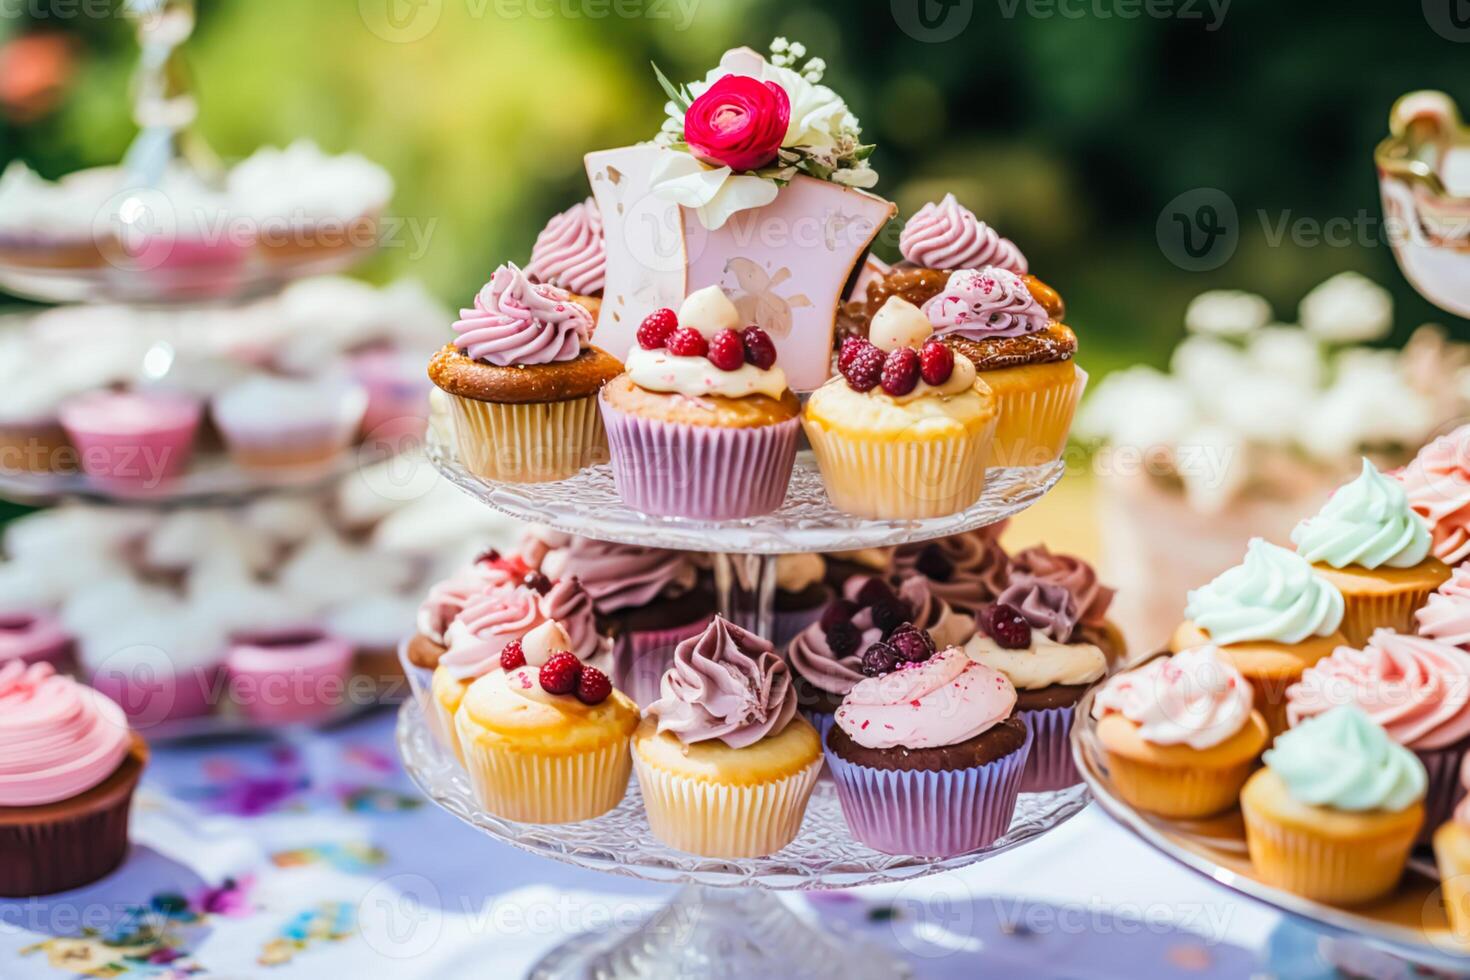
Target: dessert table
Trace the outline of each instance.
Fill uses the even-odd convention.
[[[416,791],[396,758],[393,713],[384,711],[325,732],[286,733],[276,740],[172,746],[156,752],[138,798],[131,856],[121,869],[92,887],[38,901],[0,901],[0,976],[22,980],[88,975],[132,978],[369,976],[384,978],[522,975],[547,952],[580,931],[626,923],[661,906],[676,888],[581,870],[496,843],[435,807]],[[898,884],[784,897],[798,913],[844,926],[889,949],[923,978],[1026,975],[1041,977],[1243,977],[1251,974],[1280,919],[1173,865],[1091,807],[1041,840],[967,869]],[[1274,946],[1310,955],[1313,938],[1276,934]],[[1290,976],[1309,976],[1295,960]]]

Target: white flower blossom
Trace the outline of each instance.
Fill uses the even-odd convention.
[[[1378,340],[1387,336],[1392,328],[1392,298],[1386,290],[1360,274],[1345,272],[1331,278],[1319,285],[1304,297],[1299,308],[1299,319],[1305,329],[1325,341],[1333,343],[1358,343]]]

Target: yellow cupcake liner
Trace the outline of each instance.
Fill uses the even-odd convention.
[[[1105,750],[1107,766],[1113,788],[1126,802],[1138,809],[1168,818],[1191,819],[1215,815],[1233,806],[1254,765],[1254,759],[1248,759],[1237,765],[1221,768],[1162,766]]]
[[[1043,465],[1058,459],[1066,445],[1073,419],[1088,379],[1087,373],[1078,366],[1072,377],[1028,389],[1007,390],[1006,386],[992,386],[998,417],[991,454],[991,465],[1006,467]]]
[[[455,757],[463,763],[463,754],[455,721],[455,715],[458,705],[458,701],[452,708],[444,702],[436,686],[431,685],[428,701],[429,707],[426,717],[430,731],[441,743],[452,751]]]
[[[1398,591],[1387,593],[1367,593],[1355,594],[1344,591],[1345,609],[1341,629],[1350,645],[1356,647],[1364,646],[1374,630],[1384,627],[1410,634],[1416,632],[1415,612],[1426,603],[1434,588],[1406,587]]]
[[[1441,881],[1442,898],[1453,934],[1460,943],[1470,943],[1470,855],[1461,843],[1466,831],[1452,822],[1441,826],[1434,834],[1433,845]]]
[[[609,459],[606,435],[595,395],[550,403],[502,404],[452,395],[448,398],[454,436],[460,461],[472,474],[486,479],[516,483],[540,483],[566,479],[587,467]]]
[[[476,799],[486,811],[500,818],[519,822],[551,824],[573,822],[595,818],[616,807],[626,793],[631,765],[628,736],[622,735],[595,749],[572,754],[547,754],[515,750],[476,737],[476,724],[461,710],[455,720],[458,741],[463,751],[462,759]]]
[[[815,455],[831,502],[840,510],[866,518],[900,520],[932,518],[956,513],[972,505],[982,494],[996,421],[994,417],[978,428],[966,427],[960,435],[937,438],[869,438],[828,429],[803,418],[803,425]]]
[[[780,850],[797,837],[809,799],[822,767],[821,755],[794,774],[780,779],[747,785],[718,783],[681,776],[648,763],[634,751],[633,759],[653,835],[662,842],[681,851],[708,857],[732,858],[765,856]]]
[[[1378,832],[1336,838],[1282,823],[1254,810],[1244,798],[1241,802],[1249,854],[1256,873],[1265,883],[1313,900],[1336,905],[1359,905],[1376,899],[1393,890],[1402,875],[1419,827],[1414,823],[1398,821]]]

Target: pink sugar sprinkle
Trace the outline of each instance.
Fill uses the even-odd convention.
[[[919,699],[914,699],[910,701],[911,706],[916,708],[921,706],[921,703]]]

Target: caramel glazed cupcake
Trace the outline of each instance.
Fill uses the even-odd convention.
[[[981,378],[995,393],[1000,414],[991,455],[996,466],[1038,466],[1058,457],[1063,447],[1087,376],[1072,362],[1078,345],[1074,331],[1060,322],[1066,310],[1059,293],[1028,273],[1028,262],[1020,250],[948,195],[939,203],[928,203],[908,220],[900,237],[901,262],[886,277],[868,283],[868,320],[895,294],[925,310],[939,338],[973,362]]]
[[[606,457],[607,442],[595,399],[604,384],[621,373],[621,363],[589,342],[593,326],[592,315],[558,287],[532,283],[514,263],[500,266],[454,325],[456,340],[436,354],[428,367],[431,381],[448,395],[456,445],[461,462],[476,476],[519,484],[562,480]]]

